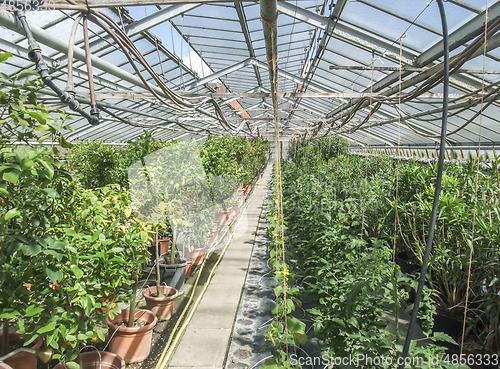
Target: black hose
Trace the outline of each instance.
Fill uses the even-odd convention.
[[[36,64],[36,69],[45,85],[52,89],[60,98],[62,102],[69,106],[71,110],[75,111],[87,119],[91,125],[99,125],[99,118],[95,116],[92,116],[81,109],[79,103],[72,94],[62,90],[53,82],[49,73],[48,68],[43,59],[40,46],[36,41],[27,22],[24,11],[16,11],[15,14],[21,23],[25,32],[28,42],[29,48],[28,56],[30,60]]]
[[[444,163],[446,139],[448,108],[449,80],[449,55],[448,32],[447,20],[443,3],[443,0],[437,0],[438,7],[440,12],[443,32],[443,41],[444,59],[443,64],[444,68],[443,93],[443,99],[442,122],[441,130],[440,151],[438,162],[438,167],[433,204],[426,247],[420,277],[410,321],[409,326],[399,363],[399,369],[404,369],[405,365],[404,362],[408,354],[409,348],[412,338],[413,331],[415,327],[420,303],[422,297],[423,289],[426,279],[427,270],[433,241],[439,201]]]

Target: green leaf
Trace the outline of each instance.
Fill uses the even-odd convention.
[[[359,294],[367,283],[367,281],[363,280],[359,282],[356,285],[347,296],[346,305],[346,316],[348,317],[352,315],[355,303]]]
[[[99,237],[100,233],[101,235],[101,230],[99,229],[97,230],[92,234],[91,241],[92,242],[96,241]]]
[[[44,308],[38,307],[33,306],[35,305],[31,305],[26,309],[25,316],[27,317],[31,317],[37,315],[43,311],[44,311]]]
[[[69,369],[81,369],[79,364],[73,361],[65,363],[66,367]]]
[[[28,243],[24,243],[20,245],[20,248],[25,255],[28,256],[36,255],[40,253],[41,251],[41,247],[39,243],[37,242],[32,242]]]
[[[54,189],[50,188],[43,188],[45,189],[41,189],[41,191],[51,198],[55,198],[59,197],[59,193]]]
[[[0,319],[13,319],[17,317],[17,316],[21,314],[17,311],[14,310],[10,312],[5,312],[1,314],[0,315]]]
[[[84,274],[82,270],[76,265],[73,265],[69,268],[72,270],[76,277],[78,279],[82,278]]]
[[[8,52],[4,52],[0,53],[0,63],[5,63],[8,58],[12,57],[12,53]]]
[[[274,358],[270,358],[265,361],[264,362],[260,367],[262,369],[279,369],[279,368]]]
[[[307,325],[295,317],[291,316],[287,316],[287,324],[288,332],[293,333],[301,333],[301,334],[305,333],[306,326]]]
[[[61,253],[54,250],[44,250],[43,253],[47,255],[52,255],[57,261],[61,261],[63,257],[63,255]]]
[[[66,235],[71,236],[77,236],[77,234],[73,229],[69,228],[64,228],[64,233],[65,231]]]
[[[106,337],[104,331],[100,329],[97,329],[96,331],[97,335],[101,341],[105,341],[106,339]]]
[[[63,275],[62,271],[58,268],[54,267],[56,266],[49,265],[45,270],[47,275],[52,282],[60,281],[62,279]]]
[[[8,172],[5,172],[2,177],[4,181],[10,182],[14,184],[16,184],[18,180],[20,172],[18,171],[12,171]]]
[[[50,126],[49,126],[45,124],[47,119],[51,117],[48,113],[44,113],[39,111],[28,110],[30,111],[27,111],[28,115],[35,119],[42,124],[36,127],[35,130],[36,133],[40,133],[46,131],[50,129]]]
[[[21,215],[18,209],[16,208],[12,208],[14,209],[10,209],[4,216],[5,221],[6,220],[9,220],[17,216],[19,216]]]
[[[60,136],[58,141],[62,148],[65,148],[70,149],[74,147],[75,146],[71,143],[65,140],[66,139],[62,136]]]
[[[39,328],[37,332],[40,334],[46,333],[54,330],[57,327],[53,324],[49,324],[49,325]]]
[[[50,177],[52,178],[54,174],[54,168],[52,164],[51,165],[51,161],[45,158],[40,158],[40,162],[44,168],[48,171]]]
[[[28,75],[37,75],[38,77],[39,73],[35,70],[29,69],[25,69],[23,70],[17,74],[17,78],[19,78]]]
[[[457,345],[457,342],[451,337],[445,333],[443,332],[434,332],[433,336],[428,337],[435,342],[438,341],[448,342]]]

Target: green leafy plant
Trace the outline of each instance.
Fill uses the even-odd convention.
[[[131,216],[128,193],[116,185],[93,190],[84,190],[59,158],[59,151],[56,147],[32,146],[33,142],[41,143],[49,140],[65,148],[72,147],[63,137],[65,115],[61,111],[51,110],[36,101],[36,92],[42,84],[36,79],[17,86],[15,78],[7,89],[0,90],[0,108],[2,112],[0,123],[0,231],[2,235],[0,243],[0,256],[4,263],[1,273],[0,318],[6,323],[17,322],[21,334],[26,338],[26,346],[41,336],[46,344],[57,350],[54,356],[72,369],[79,368],[78,359],[80,350],[88,339],[104,339],[104,311],[113,314],[117,311],[116,303],[129,295],[124,286],[130,283],[130,273],[143,263],[148,254],[146,246],[149,237],[141,224]]]
[[[87,140],[76,144],[68,158],[70,166],[76,173],[79,177],[80,182],[88,189],[102,187],[109,184],[120,184],[124,185],[126,181],[125,173],[122,169],[123,163],[123,149],[118,146],[109,145],[101,141]]]

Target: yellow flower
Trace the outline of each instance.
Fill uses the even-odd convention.
[[[287,268],[283,270],[283,274],[287,276],[291,273],[289,273],[289,268],[288,270]]]
[[[275,237],[278,237],[279,235],[280,234],[276,233],[272,235]]]

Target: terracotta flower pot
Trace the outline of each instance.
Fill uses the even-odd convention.
[[[213,245],[217,243],[219,239],[219,231],[218,229],[214,229],[211,231],[212,245]]]
[[[251,184],[247,184],[244,189],[245,190],[244,193],[247,194],[251,191]]]
[[[126,364],[140,362],[144,361],[148,357],[150,353],[152,338],[152,332],[158,320],[154,313],[148,310],[136,310],[135,315],[135,321],[146,322],[147,324],[143,326],[135,327],[119,326],[118,324],[128,321],[129,309],[124,309],[121,313],[115,316],[112,320],[107,315],[106,319],[109,329],[108,331],[110,339],[108,350],[118,355],[123,358]]]
[[[199,249],[194,249],[191,253],[191,258],[193,261],[193,265],[198,266],[196,265],[200,265],[203,262],[206,257],[206,249],[204,248],[197,248]]]
[[[174,287],[161,286],[160,288],[164,296],[162,297],[156,297],[157,291],[157,286],[146,288],[143,291],[143,296],[145,297],[147,309],[152,311],[155,314],[159,321],[168,320],[171,318],[173,311],[174,306],[174,302],[178,295],[178,291]]]
[[[188,279],[190,277],[191,273],[191,271],[193,260],[189,258],[190,259],[186,259],[187,265],[186,263],[185,275],[185,279]]]
[[[163,255],[169,251],[170,239],[171,238],[164,238],[166,239],[161,239],[159,240],[160,246],[159,254],[162,255]]]
[[[81,353],[82,369],[125,369],[126,365],[125,361],[119,356],[111,352],[97,351]],[[61,363],[58,363],[53,369],[66,369],[67,367]]]
[[[34,354],[27,352],[20,352],[5,360],[5,364],[9,365],[13,369],[36,369],[37,365],[37,360]],[[22,347],[25,340],[17,333],[9,333],[9,343],[15,343]],[[34,344],[28,348],[34,349],[38,349],[42,343],[42,339],[37,339]],[[0,335],[0,341],[1,343],[4,336]]]
[[[232,208],[231,208],[234,215],[234,216],[238,216],[240,213],[240,204],[238,203],[236,203],[232,205]]]
[[[222,210],[217,213],[217,221],[218,225],[222,226],[223,225],[229,225],[231,220],[232,211],[231,207],[230,209]]]

